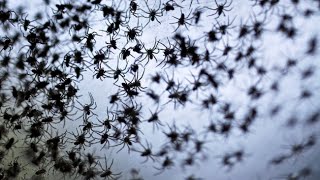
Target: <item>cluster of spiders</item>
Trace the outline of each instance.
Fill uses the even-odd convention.
[[[154,163],[155,175],[159,175],[175,166],[181,165],[182,170],[201,165],[202,160],[213,154],[211,145],[218,138],[227,141],[236,135],[247,136],[253,135],[256,122],[262,119],[275,119],[280,117],[282,110],[290,105],[294,106],[293,112],[303,111],[318,95],[317,86],[307,86],[316,78],[318,71],[317,66],[304,59],[317,57],[319,53],[319,38],[313,34],[306,41],[300,53],[302,57],[297,56],[287,57],[271,69],[263,55],[263,39],[272,33],[277,34],[285,40],[292,41],[299,38],[300,30],[295,20],[301,18],[307,20],[312,17],[318,17],[320,8],[315,8],[316,0],[309,6],[304,5],[299,1],[293,1],[284,7],[283,2],[272,0],[254,0],[253,6],[256,10],[246,19],[239,20],[230,14],[237,9],[232,0],[215,1],[210,4],[202,4],[198,1],[184,1],[169,0],[151,5],[152,1],[142,0],[130,0],[127,6],[123,6],[122,2],[112,1],[106,3],[100,0],[85,0],[72,3],[68,1],[55,4],[48,0],[43,5],[51,12],[37,12],[33,17],[23,8],[10,8],[6,0],[0,4],[0,156],[0,163],[8,164],[0,168],[0,179],[13,179],[24,176],[23,171],[30,171],[33,177],[43,178],[50,173],[60,172],[61,176],[77,179],[104,179],[111,180],[120,179],[124,173],[112,167],[117,160],[106,156],[101,157],[87,150],[96,147],[103,152],[115,149],[116,153],[124,152],[138,154],[141,158],[141,163]],[[161,113],[172,109],[187,114],[190,106],[209,116],[210,121],[204,121],[204,127],[199,130],[190,125],[179,126],[174,122],[166,123]],[[270,160],[267,164],[275,166],[296,158],[317,145],[317,134],[313,134],[300,143],[290,144],[289,150]],[[285,119],[284,125],[289,129],[317,126],[320,116],[319,107],[311,107],[304,118],[295,114]],[[286,82],[292,74],[301,79],[301,89],[296,90],[298,95],[287,102],[269,102],[266,108],[262,106],[272,96],[280,96],[284,91],[280,85]],[[220,163],[229,170],[250,158],[245,149],[219,155]],[[94,87],[87,85],[90,92],[83,92],[81,82],[88,82],[88,76],[90,81],[107,82],[113,87],[104,98],[98,97],[93,93]],[[171,37],[144,39],[145,31],[152,25],[172,27]],[[155,147],[144,133],[142,126],[150,126],[155,134],[159,133],[163,139],[160,145]],[[234,84],[238,96],[243,96],[246,100],[240,107],[235,98],[230,100],[225,96],[226,87]],[[305,169],[296,173],[296,177],[308,177],[312,172]],[[108,108],[102,113],[99,102],[102,98]],[[131,172],[132,179],[141,179],[137,169]],[[250,77],[250,82],[238,82],[240,78],[244,74]],[[268,15],[274,19],[276,27],[269,26]],[[198,179],[193,171],[186,179]],[[98,30],[95,25],[96,21],[104,25]],[[201,31],[197,36],[192,34],[194,29]],[[150,100],[156,108],[147,105]],[[187,11],[187,7],[197,7]],[[23,163],[21,159],[27,159],[27,163]],[[181,69],[188,74],[179,73]],[[23,149],[18,154],[16,149]]]

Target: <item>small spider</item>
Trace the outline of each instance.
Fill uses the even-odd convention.
[[[108,167],[107,159],[105,156],[105,167],[104,169],[99,161],[99,165],[102,170],[101,175],[100,173],[100,177],[106,180],[115,180],[119,178],[120,178],[121,172],[119,173],[115,173],[111,171],[111,168],[113,164],[113,160],[112,160],[110,165]]]
[[[179,21],[175,22],[169,24],[178,24],[178,27],[173,31],[176,32],[179,27],[183,25],[185,26],[187,30],[189,30],[187,26],[187,25],[191,25],[191,23],[187,21],[194,19],[192,18],[194,17],[190,17],[191,11],[187,16],[183,13],[182,12],[181,10],[181,14],[180,18],[174,17],[172,17],[176,19]]]
[[[226,0],[225,1],[224,3],[220,4],[218,4],[216,0],[215,1],[215,5],[216,3],[217,8],[214,8],[204,7],[211,10],[213,10],[216,12],[208,16],[213,16],[217,14],[218,16],[215,18],[219,18],[222,13],[225,17],[226,16],[225,11],[231,11],[232,9],[233,8],[228,8],[231,6],[232,2],[232,0],[231,0],[229,4],[227,6],[228,1]]]
[[[147,17],[142,15],[140,16],[146,18],[148,18],[149,19],[147,23],[146,23],[144,27],[145,27],[151,22],[149,21],[154,21],[155,19],[158,23],[162,24],[161,23],[158,19],[157,17],[161,17],[163,15],[161,9],[161,3],[159,3],[159,7],[156,9],[150,9],[147,3],[147,1],[145,1],[146,6],[148,10],[148,12],[142,9],[140,10],[147,14],[149,15]]]
[[[85,105],[81,104],[77,99],[77,101],[82,107],[83,108],[79,108],[75,106],[75,108],[81,111],[83,111],[83,113],[78,119],[81,117],[83,117],[84,122],[86,122],[91,114],[95,115],[97,114],[93,113],[93,110],[96,109],[97,106],[95,101],[94,101],[93,97],[91,93],[89,93],[90,101],[90,103],[88,104],[83,104]]]

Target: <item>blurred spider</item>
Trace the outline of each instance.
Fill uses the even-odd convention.
[[[0,38],[0,46],[2,46],[2,49],[0,51],[1,53],[3,50],[7,50],[8,48],[9,52],[13,49],[13,43],[11,39],[9,37],[5,36],[4,38],[3,36],[1,40]]]
[[[106,74],[107,71],[103,69],[105,68],[101,67],[94,67],[95,72],[96,71],[94,75],[92,76],[95,77],[97,78],[95,79],[100,79],[102,82],[104,78],[108,77]]]
[[[168,97],[170,100],[166,103],[165,104],[172,102],[174,103],[174,107],[176,110],[177,104],[178,103],[182,105],[185,106],[186,102],[191,100],[188,99],[188,97],[190,92],[187,87],[186,87],[182,89],[181,89],[179,85],[178,86],[173,89],[174,90],[169,91],[169,95]]]
[[[159,124],[160,126],[164,126],[163,125],[160,120],[159,118],[159,114],[162,110],[161,108],[159,111],[159,105],[158,105],[155,111],[156,112],[152,112],[149,108],[150,113],[151,113],[150,117],[146,120],[145,121],[149,122],[147,123],[152,123],[153,129],[153,133],[156,126],[157,130],[159,129]]]
[[[234,17],[232,21],[231,22],[228,15],[228,17],[227,22],[226,22],[222,24],[220,24],[217,20],[217,25],[214,25],[214,26],[218,31],[220,33],[223,35],[232,35],[227,31],[232,29],[235,28],[235,26],[231,26],[233,23],[235,19]]]
[[[126,27],[127,29],[128,30],[123,32],[125,33],[127,40],[127,45],[130,41],[137,40],[137,36],[141,36],[143,32],[142,29],[142,28],[143,27],[139,26],[139,22],[138,20],[138,24],[137,26],[130,29],[129,26]]]
[[[3,24],[8,21],[9,22],[12,24],[14,22],[15,18],[13,16],[14,14],[17,18],[19,16],[13,11],[6,11],[0,10],[0,20],[2,23]]]
[[[135,152],[141,153],[140,154],[141,157],[145,157],[146,159],[141,163],[144,163],[148,161],[150,157],[150,159],[154,162],[155,162],[155,160],[154,158],[156,157],[152,152],[152,145],[150,144],[146,141],[146,145],[145,147],[142,143],[138,143],[142,146],[143,150],[138,150],[134,148],[133,149],[134,153]]]

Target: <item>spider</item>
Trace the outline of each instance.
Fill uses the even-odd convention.
[[[72,143],[76,146],[79,146],[79,151],[81,148],[90,147],[94,140],[95,139],[93,139],[89,141],[86,139],[89,137],[86,137],[86,133],[84,132],[80,132],[79,134],[78,129],[76,129],[77,134],[76,134],[72,132],[68,134],[70,134],[76,139],[70,139],[75,142]]]
[[[149,108],[150,113],[151,113],[150,117],[146,120],[145,121],[149,122],[147,123],[152,123],[153,127],[153,133],[156,126],[157,130],[159,129],[159,124],[160,126],[164,126],[163,125],[159,118],[159,114],[162,110],[163,109],[159,110],[158,111],[159,106],[158,106],[155,111],[156,112],[152,112]]]
[[[141,59],[141,60],[138,61],[141,62],[147,58],[147,62],[144,64],[146,65],[148,64],[150,60],[155,59],[157,62],[157,57],[156,59],[155,54],[157,54],[161,51],[158,48],[159,40],[158,42],[155,38],[155,42],[153,47],[148,49],[147,50],[144,45],[143,43],[143,47],[145,51],[144,54],[146,54],[146,57]]]
[[[234,28],[236,26],[231,26],[235,19],[234,17],[233,19],[230,23],[230,20],[228,16],[227,22],[223,24],[220,24],[217,20],[217,27],[215,24],[214,26],[218,31],[220,33],[223,35],[232,35],[227,31]]]
[[[158,23],[162,24],[161,23],[158,19],[157,17],[161,17],[163,15],[161,9],[161,3],[159,3],[159,5],[158,9],[150,9],[148,5],[146,0],[145,1],[146,7],[148,8],[148,12],[147,12],[142,9],[140,10],[142,11],[147,14],[148,14],[148,17],[144,17],[146,16],[141,15],[141,17],[147,18],[149,19],[147,23],[146,23],[144,27],[146,27],[149,23],[150,21],[154,21],[155,19]]]
[[[178,24],[178,27],[172,32],[176,32],[179,27],[183,25],[185,26],[187,30],[189,30],[187,26],[187,25],[191,25],[192,24],[187,21],[194,19],[192,18],[194,17],[190,17],[191,11],[186,17],[184,13],[183,14],[181,10],[181,14],[180,18],[174,17],[174,16],[172,17],[176,19],[179,21],[175,22],[169,24]]]
[[[138,62],[134,62],[134,63],[130,65],[130,72],[136,79],[140,79],[144,76],[145,70],[145,69],[142,65],[142,64]],[[139,69],[141,69],[142,67],[142,73],[140,72],[139,74]]]
[[[129,48],[131,49],[135,52],[139,54],[142,54],[141,49],[142,51],[143,47],[139,40],[136,40],[136,45],[132,47]],[[142,56],[140,56],[136,59],[140,59],[138,58]]]
[[[195,75],[190,72],[191,75],[193,79],[193,81],[192,81],[188,79],[186,80],[191,84],[189,85],[193,85],[192,87],[192,91],[198,91],[198,89],[202,89],[200,88],[207,85],[207,83],[201,81],[201,77],[199,76],[196,77]]]
[[[125,73],[126,75],[127,71],[125,71],[127,67],[127,63],[126,66],[122,69],[120,69],[118,65],[119,64],[119,60],[117,63],[117,65],[116,69],[114,69],[108,65],[106,66],[110,69],[105,72],[109,75],[106,77],[111,78],[113,78],[115,80],[114,84],[118,81],[120,77],[124,80],[125,80]]]
[[[109,110],[107,107],[107,116],[104,121],[101,121],[101,120],[97,118],[97,119],[100,124],[95,124],[95,123],[93,124],[95,128],[96,127],[102,127],[105,128],[101,131],[100,132],[100,133],[104,132],[108,132],[110,129],[115,127],[112,123],[116,122],[115,121],[115,113],[113,112],[109,112]],[[110,116],[111,113],[111,118]],[[99,132],[98,130],[97,132]]]
[[[131,55],[130,48],[127,48],[127,50],[124,46],[124,49],[123,47],[119,55],[122,60],[126,60],[127,62],[127,57],[131,56],[132,57],[134,56],[132,55]]]
[[[184,89],[182,89],[180,88],[180,84],[178,84],[173,90],[169,91],[169,95],[168,97],[170,100],[166,103],[164,104],[167,104],[173,101],[175,110],[177,107],[177,103],[181,104],[181,105],[185,106],[185,105],[188,100],[188,96],[190,92],[187,88],[186,86]]]
[[[97,78],[95,79],[100,79],[101,81],[105,78],[108,77],[106,74],[107,71],[106,70],[105,71],[103,67],[99,67],[98,69],[98,67],[94,67],[94,70],[97,72],[92,76],[95,77]]]
[[[2,23],[3,24],[7,21],[11,23],[12,24],[15,20],[16,18],[11,17],[14,15],[17,17],[19,16],[13,11],[6,11],[6,12],[2,10],[0,10],[0,20]]]
[[[209,16],[213,16],[217,14],[218,16],[215,18],[219,18],[222,13],[225,17],[226,16],[225,13],[225,11],[231,11],[232,9],[233,8],[228,8],[231,6],[232,2],[232,0],[231,0],[229,4],[227,6],[228,0],[225,0],[225,2],[221,4],[218,4],[216,0],[215,1],[215,5],[216,3],[217,8],[213,8],[205,7],[205,8],[216,11],[215,13],[209,15]]]
[[[122,139],[120,140],[123,141],[119,144],[117,144],[110,147],[113,147],[121,145],[123,146],[117,151],[117,153],[121,151],[123,149],[125,148],[123,147],[127,146],[128,150],[128,153],[130,153],[130,148],[131,150],[130,146],[132,146],[132,144],[137,142],[135,139],[137,138],[133,137],[129,136],[131,135],[127,135]]]
[[[167,38],[168,43],[169,45],[167,46],[161,42],[159,40],[159,43],[163,46],[165,47],[163,49],[159,48],[159,51],[160,49],[163,53],[164,58],[157,66],[161,65],[164,62],[166,62],[169,60],[172,55],[174,55],[176,48],[176,43],[175,45],[171,44],[171,41],[170,43],[169,38]],[[166,63],[164,65],[165,67]]]
[[[166,12],[170,11],[174,11],[175,10],[175,6],[182,8],[182,6],[178,5],[174,0],[170,0],[165,3],[163,3],[164,8],[163,6],[162,11],[162,12],[166,11]]]
[[[149,158],[154,162],[155,162],[155,158],[154,160],[155,155],[152,152],[152,145],[150,144],[146,141],[146,145],[145,147],[142,143],[138,143],[142,146],[143,150],[139,150],[133,149],[133,151],[140,153],[141,158],[142,157],[143,157],[147,158],[141,163],[144,163],[148,161],[149,159]]]
[[[173,158],[171,158],[167,156],[166,156],[161,165],[161,167],[153,167],[158,170],[159,170],[159,172],[154,174],[154,175],[158,175],[164,172],[164,170],[171,168],[173,165],[174,167],[174,163],[172,159]]]
[[[139,79],[136,75],[127,85],[128,85],[130,89],[137,91],[143,91],[143,93],[145,88],[146,90],[146,87],[143,87],[141,83],[141,80],[143,76],[142,75]]]
[[[6,36],[4,38],[3,36],[1,40],[0,38],[0,46],[2,46],[2,49],[0,51],[1,53],[3,50],[7,50],[8,48],[9,52],[13,49],[12,45],[13,47],[13,41],[9,38]]]
[[[127,27],[127,31],[124,31],[125,34],[127,39],[127,43],[131,42],[129,41],[137,40],[137,36],[141,36],[143,31],[142,32],[142,27],[138,25],[136,27],[130,28],[127,26],[126,29]],[[139,25],[139,22],[138,23]]]
[[[99,165],[102,170],[103,170],[100,175],[100,177],[108,180],[115,180],[121,177],[119,176],[123,173],[119,172],[121,173],[113,173],[111,170],[111,168],[113,164],[113,159],[110,165],[108,167],[107,159],[105,156],[105,167],[104,169],[99,161]]]
[[[97,106],[95,101],[94,101],[93,97],[91,93],[89,93],[90,101],[90,103],[88,104],[83,104],[85,105],[81,104],[77,99],[77,101],[82,107],[82,109],[75,106],[75,108],[81,111],[83,111],[83,113],[79,118],[76,119],[79,119],[81,117],[83,117],[84,122],[86,122],[87,121],[89,117],[88,116],[92,114],[95,115],[97,114],[93,113],[93,110],[96,109]]]
[[[136,0],[131,0],[129,6],[130,6],[130,10],[131,14],[135,16],[136,17],[137,17],[136,12],[138,10],[138,6],[136,2],[134,1]]]
[[[6,173],[8,177],[8,178],[12,178],[16,179],[19,175],[21,172],[22,171],[24,170],[24,166],[21,166],[21,164],[19,164],[18,159],[17,157],[15,160],[11,161],[7,170],[6,169]]]
[[[95,139],[99,140],[99,142],[102,146],[100,150],[104,149],[107,145],[107,149],[109,149],[110,145],[110,140],[114,141],[118,140],[117,139],[110,135],[109,135],[108,131],[104,132],[105,133],[101,132],[102,133],[98,132],[96,133],[100,135],[100,139],[96,138]]]
[[[32,21],[28,20],[27,17],[29,15],[26,15],[26,16],[23,21],[22,19],[21,22],[20,22],[25,32],[26,31],[27,31],[29,26],[33,28],[35,27],[30,24],[34,21]]]
[[[109,42],[104,42],[108,45],[107,46],[108,49],[113,48],[114,50],[118,49],[117,42],[117,40],[121,39],[119,38],[115,38],[115,35],[111,35],[113,36],[109,36],[110,38]]]

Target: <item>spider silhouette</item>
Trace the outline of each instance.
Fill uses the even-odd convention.
[[[203,7],[214,11],[216,12],[214,13],[209,15],[209,16],[213,16],[217,14],[219,16],[215,17],[218,18],[223,14],[225,16],[226,16],[225,12],[231,11],[233,9],[231,8],[230,7],[232,3],[232,0],[231,0],[229,4],[228,5],[228,0],[225,0],[225,2],[220,4],[216,2],[218,1],[216,0],[215,1],[215,3],[217,7],[215,8]]]

